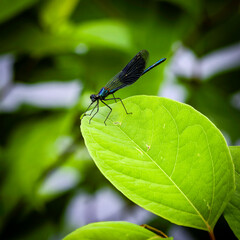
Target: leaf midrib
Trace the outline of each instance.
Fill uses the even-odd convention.
[[[135,144],[135,146],[139,147],[146,156],[161,170],[164,174],[172,183],[185,198],[187,201],[193,208],[202,220],[206,226],[208,228],[206,229],[211,229],[209,225],[201,214],[198,210],[193,204],[190,200],[184,193],[177,185],[167,174],[153,159],[147,152],[143,149],[134,141],[128,136],[126,132],[125,133],[119,125],[116,126],[121,130],[121,131],[129,140]],[[113,122],[109,119],[112,123],[113,125]]]

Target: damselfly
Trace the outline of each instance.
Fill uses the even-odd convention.
[[[89,123],[90,123],[94,116],[98,113],[99,109],[99,101],[100,101],[110,109],[110,111],[107,116],[104,122],[105,126],[106,125],[106,121],[111,113],[112,109],[105,101],[111,100],[115,100],[116,103],[118,99],[120,101],[122,105],[125,110],[126,114],[132,114],[128,112],[121,99],[114,96],[114,93],[118,90],[134,83],[135,82],[143,75],[147,72],[166,60],[166,58],[163,58],[158,61],[157,62],[146,69],[146,64],[149,54],[147,50],[142,50],[123,68],[124,69],[115,76],[100,90],[98,94],[91,94],[90,98],[92,102],[91,103],[84,114],[82,115],[81,120],[85,115],[91,116]],[[86,113],[91,106],[96,102],[96,104],[90,113],[91,114],[86,114]],[[106,97],[111,94],[112,94],[113,98],[110,98],[106,99]],[[93,111],[97,108],[96,112],[93,115]]]

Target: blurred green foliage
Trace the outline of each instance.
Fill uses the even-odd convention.
[[[201,0],[192,1],[188,0],[152,0],[148,1],[138,0],[112,0],[62,0],[16,0],[12,1],[0,0],[0,55],[9,54],[15,58],[11,70],[13,81],[0,89],[0,101],[3,102],[16,84],[30,85],[60,81],[66,83],[75,79],[83,87],[78,102],[69,108],[59,107],[53,108],[38,106],[29,102],[12,111],[1,110],[0,115],[1,130],[0,149],[0,239],[59,239],[73,230],[66,222],[66,211],[71,201],[79,191],[90,194],[93,198],[98,190],[110,185],[95,166],[86,151],[79,129],[79,117],[90,103],[89,94],[98,92],[103,85],[125,66],[128,61],[141,49],[147,49],[150,54],[149,65],[163,57],[167,57],[165,64],[143,76],[136,84],[117,93],[118,97],[124,98],[135,94],[157,95],[163,81],[168,81],[166,71],[170,69],[171,61],[179,47],[179,43],[190,49],[200,59],[213,52],[239,42],[240,34],[239,0],[215,0],[211,1]],[[196,73],[189,77],[175,76],[176,83],[188,91],[186,101],[213,121],[226,135],[233,145],[239,140],[240,126],[240,110],[232,104],[232,96],[240,92],[239,65],[202,80]],[[63,191],[42,194],[40,190],[51,174],[65,166],[77,170],[79,177],[77,182]],[[135,206],[121,196],[128,210]],[[154,217],[151,223],[157,227],[162,220]],[[163,222],[166,229],[171,225]],[[201,236],[197,233],[196,240]],[[4,75],[0,75],[1,82]],[[222,227],[216,229],[221,232]]]

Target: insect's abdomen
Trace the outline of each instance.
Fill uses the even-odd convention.
[[[99,96],[104,98],[105,97],[109,95],[109,90],[104,87],[103,87],[98,94]]]

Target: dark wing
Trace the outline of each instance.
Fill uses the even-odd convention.
[[[147,50],[141,50],[124,68],[121,72],[120,72],[112,79],[107,83],[105,87],[109,89],[110,93],[113,93],[118,90],[124,87],[132,84],[137,81],[144,71],[146,67],[146,64],[148,57],[149,54]]]

